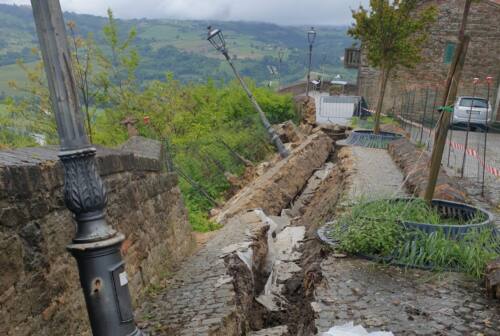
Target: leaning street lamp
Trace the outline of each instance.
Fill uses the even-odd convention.
[[[316,32],[314,28],[315,27],[311,27],[307,34],[309,45],[309,55],[308,70],[307,81],[306,92],[306,96],[309,97],[310,79],[311,70],[312,56],[313,45],[315,41],[316,36]]]
[[[223,34],[220,29],[212,29],[209,25],[208,30],[208,35],[207,39],[217,51],[221,52],[224,56],[228,62],[232,69],[236,77],[239,81],[244,90],[251,101],[254,107],[257,111],[264,126],[269,136],[276,147],[281,157],[284,158],[288,156],[289,154],[288,150],[286,149],[278,135],[269,122],[263,111],[255,98],[239,74],[234,65],[228,52]]]
[[[31,0],[33,12],[47,79],[60,142],[60,151],[59,155],[64,171],[64,200],[67,207],[73,214],[76,225],[76,233],[71,244],[67,248],[75,258],[77,262],[93,336],[139,336],[144,334],[135,326],[125,264],[119,251],[124,239],[124,235],[116,231],[106,223],[105,210],[107,200],[105,187],[97,171],[95,158],[96,150],[89,141],[85,131],[79,100],[72,71],[71,60],[62,13],[59,0]]]

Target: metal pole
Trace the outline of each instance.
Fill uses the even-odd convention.
[[[411,104],[411,110],[409,118],[410,118],[410,141],[413,137],[413,119],[415,103],[416,89],[413,93],[413,96]]]
[[[475,78],[473,88],[473,98],[471,102],[471,106],[469,112],[467,127],[466,132],[465,142],[464,147],[465,145],[464,151],[462,164],[461,177],[462,178],[464,177],[464,173],[466,160],[468,145],[470,126],[471,119],[473,106],[476,93],[477,82]]]
[[[279,153],[282,158],[289,156],[289,151],[286,149],[278,135],[268,120],[260,106],[254,96],[249,89],[244,81],[239,74],[232,61],[227,51],[223,50],[222,52],[232,69],[235,75],[252,103],[254,107],[257,111],[262,122],[271,140],[277,148]]]
[[[428,100],[429,90],[430,89],[426,88],[424,105],[424,109],[421,124],[421,128],[420,139],[419,141],[421,145],[422,143],[423,134],[424,128],[425,119],[426,115],[427,107]]]
[[[432,138],[432,131],[434,128],[434,118],[437,105],[437,101],[438,93],[439,90],[438,87],[436,87],[434,92],[434,96],[432,108],[431,118],[431,122],[429,130],[429,137],[427,149],[429,149],[431,144]]]
[[[453,128],[454,110],[449,121],[449,130],[450,138],[448,142],[448,154],[447,163],[447,167],[450,167],[451,146],[451,143],[453,139]]]
[[[278,92],[281,88],[281,74],[282,62],[284,54],[284,52],[280,49],[278,52],[279,61],[278,72]]]
[[[312,51],[313,47],[312,43],[310,43],[309,48],[309,54],[308,71],[307,79],[306,92],[306,97],[309,97],[310,85],[310,78],[312,59]]]
[[[487,141],[489,129],[488,121],[489,113],[490,100],[491,84],[492,79],[491,77],[487,77],[488,88],[487,93],[487,108],[485,126],[484,148],[483,149],[483,162],[482,183],[481,195],[484,197],[485,183],[485,179],[486,159]]]
[[[76,259],[93,335],[98,336],[135,336],[142,335],[141,331],[135,326],[127,275],[120,251],[124,236],[113,229],[107,224],[105,216],[106,192],[104,185],[97,171],[95,158],[96,150],[90,143],[86,135],[78,96],[72,71],[71,60],[61,8],[58,0],[32,0],[31,3],[43,59],[60,141],[60,151],[59,155],[64,171],[64,198],[67,208],[73,213],[76,224],[76,234],[72,242],[67,248]]]

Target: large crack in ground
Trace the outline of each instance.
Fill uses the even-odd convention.
[[[302,190],[290,204],[288,208],[282,211],[282,216],[267,216],[258,209],[246,215],[246,220],[249,224],[248,241],[232,249],[224,258],[228,272],[233,278],[233,283],[237,296],[238,306],[245,322],[242,330],[248,329],[253,331],[249,335],[290,335],[307,336],[316,334],[315,320],[316,316],[311,304],[314,300],[314,288],[321,280],[320,262],[325,252],[316,239],[316,230],[320,224],[332,216],[331,212],[342,195],[345,187],[345,157],[339,158],[336,151],[333,151],[324,166],[316,171]]]

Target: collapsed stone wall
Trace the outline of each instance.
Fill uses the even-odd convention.
[[[57,147],[44,147],[0,152],[0,332],[5,335],[90,335],[88,320],[75,261],[64,248],[71,242],[75,228],[69,211],[65,208],[62,196],[63,178],[62,169],[57,156]],[[127,235],[122,250],[129,274],[131,294],[137,303],[141,301],[147,289],[156,284],[190,252],[193,246],[189,223],[175,174],[166,173],[162,169],[160,144],[135,137],[120,150],[98,148],[97,165],[108,192],[107,220],[112,226]]]
[[[290,156],[278,162],[261,176],[248,185],[226,203],[226,205],[214,216],[214,220],[219,223],[223,224],[227,223],[227,220],[237,215],[253,209],[260,208],[268,215],[278,215],[294,198],[302,189],[315,170],[323,166],[331,151],[333,146],[332,141],[325,133],[318,131],[308,137],[299,147],[295,148]]]

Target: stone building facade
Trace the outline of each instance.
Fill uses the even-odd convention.
[[[63,171],[57,155],[59,148],[50,147],[0,151],[0,334],[21,336],[36,335],[66,336],[90,335],[89,325],[75,260],[66,250],[66,245],[70,243],[75,229],[70,212],[66,209],[63,199]],[[127,264],[131,293],[136,303],[141,303],[147,290],[155,287],[192,251],[194,244],[185,208],[178,185],[177,175],[165,172],[162,166],[161,145],[157,142],[138,137],[130,139],[121,149],[97,148],[97,165],[108,192],[107,218],[110,225],[126,235],[122,248],[122,253]]]
[[[451,61],[454,49],[458,41],[457,37],[462,17],[465,0],[423,0],[421,6],[435,5],[438,10],[438,16],[436,21],[430,29],[429,38],[422,52],[423,61],[413,69],[398,69],[394,71],[389,81],[384,102],[383,112],[388,112],[406,91],[443,88]],[[480,78],[482,83],[477,86],[477,96],[487,97],[487,86],[484,79],[488,76],[494,77],[490,95],[492,106],[496,106],[496,117],[500,122],[500,113],[498,113],[498,104],[500,93],[500,0],[480,0],[482,1],[473,3],[469,17],[466,33],[470,35],[471,40],[459,89],[458,95],[472,95],[473,87],[473,78]],[[359,94],[365,97],[370,107],[374,108],[377,101],[379,86],[379,71],[369,67],[366,56],[362,53],[358,76]]]

